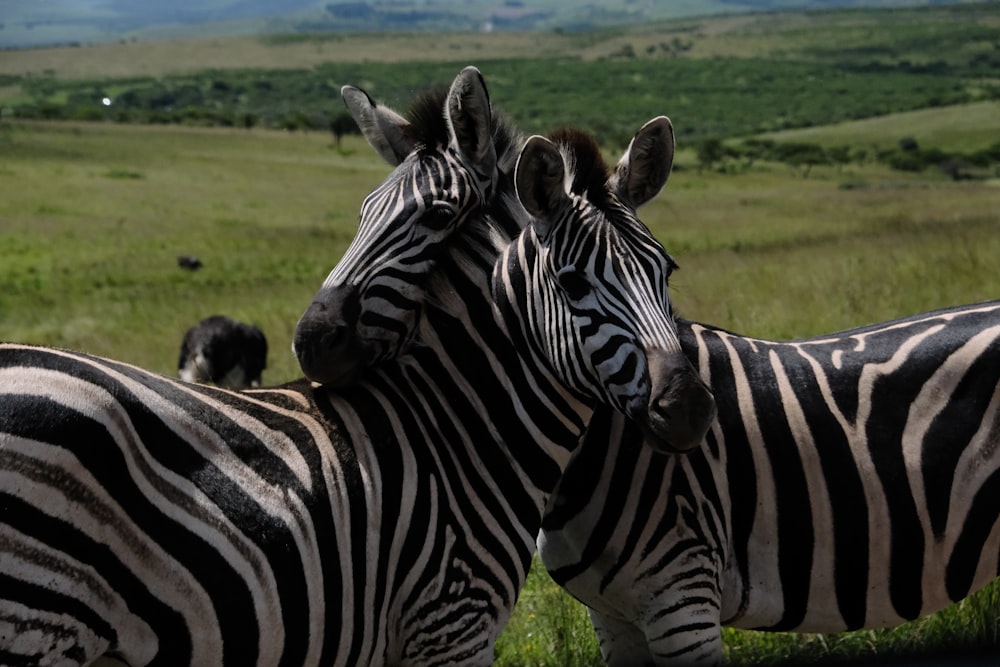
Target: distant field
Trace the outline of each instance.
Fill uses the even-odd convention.
[[[606,58],[661,59],[668,68],[670,59],[731,57],[757,59],[812,60],[836,58],[848,62],[894,64],[902,59],[917,66],[930,62],[959,63],[981,55],[992,55],[1000,38],[1000,2],[989,2],[914,9],[872,10],[797,11],[684,18],[588,31],[479,32],[300,33],[264,36],[219,36],[166,40],[139,39],[74,47],[42,48],[4,51],[0,60],[0,74],[23,76],[49,75],[58,78],[105,79],[192,73],[200,70],[259,68],[272,69],[307,68],[326,63],[403,62],[449,62],[472,63],[496,59],[564,57],[588,61]],[[697,3],[708,15],[710,3]]]
[[[472,0],[445,2],[369,2],[368,12],[357,12],[347,3],[316,0],[236,2],[232,0],[181,1],[172,3],[134,3],[87,0],[39,2],[35,0],[4,0],[0,21],[0,47],[70,43],[104,42],[135,39],[171,39],[207,36],[314,32],[318,31],[383,33],[405,30],[442,33],[463,30],[540,30],[576,32],[610,26],[634,25],[692,16],[737,15],[752,11],[773,12],[791,7],[829,9],[832,4],[850,6],[850,1],[808,0],[673,0],[669,2],[638,2],[634,0],[602,0],[584,3],[568,3],[563,0],[534,0],[530,3]],[[864,4],[869,8],[927,5],[926,0],[870,0]]]
[[[0,105],[3,117],[175,124],[326,129],[345,115],[337,93],[345,83],[363,87],[382,102],[400,106],[431,85],[446,85],[463,65],[478,64],[487,78],[493,100],[530,132],[544,132],[559,124],[576,124],[596,133],[604,142],[625,145],[637,124],[657,114],[673,117],[681,144],[692,146],[702,141],[832,124],[902,112],[1000,100],[1000,2],[899,10],[848,10],[774,13],[679,20],[589,31],[343,34],[317,33],[121,43],[4,52],[0,58]],[[984,145],[995,126],[986,124],[979,131]]]
[[[905,137],[917,138],[921,146],[958,151],[972,151],[1000,140],[1000,102],[990,101],[890,114],[874,118],[840,123],[835,125],[788,130],[760,135],[780,141],[795,141],[816,143],[825,146],[852,145],[877,146],[883,148],[896,146],[899,140]]]
[[[551,33],[466,33],[441,35],[428,33],[295,35],[268,37],[243,36],[105,43],[87,46],[31,49],[4,52],[0,58],[0,73],[20,76],[48,74],[58,78],[81,79],[107,79],[194,73],[209,69],[223,70],[252,68],[269,69],[308,68],[328,62],[434,62],[438,61],[469,62],[512,57],[547,57],[574,51],[575,37]]]

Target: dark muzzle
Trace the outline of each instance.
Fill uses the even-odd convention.
[[[684,355],[679,352],[648,356],[651,387],[649,410],[649,427],[661,443],[665,443],[667,451],[682,452],[695,448],[702,442],[716,415],[716,405],[711,391]],[[660,447],[655,443],[651,443],[656,448]]]
[[[344,387],[358,381],[368,366],[370,356],[359,342],[357,334],[357,323],[360,312],[360,300],[358,290],[352,286],[339,286],[320,290],[297,324],[293,341],[293,350],[306,377],[311,380],[336,387]]]

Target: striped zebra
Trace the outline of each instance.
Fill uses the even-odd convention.
[[[702,447],[684,457],[662,457],[640,446],[642,431],[616,411],[597,411],[546,509],[539,549],[554,578],[588,605],[609,664],[719,663],[722,656],[720,625],[775,630],[832,631],[891,625],[935,611],[968,594],[996,576],[997,551],[993,453],[996,393],[995,305],[986,304],[896,321],[803,341],[780,342],[752,339],[691,322],[678,321],[682,348],[716,392],[720,415]],[[408,148],[384,148],[409,129],[398,116],[351,88],[344,97],[367,138],[392,165],[400,163]],[[335,304],[323,324],[360,347],[392,335],[372,329],[341,330],[351,321],[364,320],[368,312],[354,300],[349,318],[337,320]],[[399,238],[421,217],[405,206],[395,209],[383,202],[379,220]],[[500,172],[486,209],[496,210],[508,185]],[[413,181],[428,194],[447,183],[447,169],[439,180]],[[416,314],[422,304],[410,298],[405,305]],[[409,282],[420,284],[419,270],[412,270]],[[951,426],[969,416],[965,431]],[[441,250],[427,245],[424,256]]]
[[[530,563],[544,505],[597,405],[609,402],[627,411],[655,441],[671,441],[672,375],[644,372],[657,358],[680,355],[666,296],[669,256],[621,207],[599,205],[564,192],[562,155],[542,139],[527,145],[516,174],[532,186],[538,218],[510,247],[509,231],[485,216],[445,226],[454,237],[434,261],[434,277],[408,354],[372,369],[347,392],[300,381],[281,387],[240,392],[179,382],[118,362],[61,350],[13,344],[0,345],[0,661],[4,665],[84,665],[105,654],[133,665],[487,665]],[[451,145],[462,155],[491,160],[489,101],[476,74],[465,72],[455,81],[444,106]],[[651,169],[648,182],[635,172],[629,184],[655,189],[660,170]],[[561,342],[522,351],[511,339]],[[620,251],[613,257],[593,257],[607,242]]]
[[[364,91],[348,85],[341,89],[345,104],[371,146],[395,169],[363,201],[358,234],[297,325],[293,347],[306,377],[329,386],[349,386],[377,364],[408,352],[417,338],[424,311],[444,294],[471,301],[490,297],[483,284],[448,273],[450,284],[441,287],[442,269],[436,265],[446,253],[461,253],[478,262],[498,257],[500,250],[556,204],[570,202],[562,216],[609,217],[620,230],[592,249],[592,271],[605,275],[618,258],[599,254],[616,252],[614,236],[630,231],[632,240],[652,244],[647,264],[632,268],[641,274],[654,270],[668,274],[677,266],[635,217],[635,209],[659,193],[669,176],[674,150],[673,128],[666,117],[655,118],[640,129],[613,170],[606,165],[594,140],[580,132],[562,132],[556,152],[539,150],[546,140],[534,136],[530,154],[567,180],[568,200],[550,175],[545,178],[548,189],[530,181],[529,175],[545,176],[544,170],[522,170],[520,188],[515,188],[515,166],[523,139],[501,113],[492,109],[481,72],[469,66],[457,76],[445,101],[433,93],[415,101],[406,117],[372,99]],[[699,445],[715,413],[710,391],[681,353],[672,329],[664,333],[663,353],[648,370],[609,347],[601,352],[607,365],[622,364],[617,373],[630,383],[633,376],[665,383],[659,403],[669,424],[669,438],[650,437],[649,444],[666,452],[684,451]],[[612,400],[608,403],[644,424],[648,418],[644,405],[622,406]],[[560,282],[586,287],[568,267],[560,276]],[[477,107],[465,109],[457,91],[478,99]],[[556,356],[563,337],[552,337],[545,353]],[[665,292],[653,304],[636,304],[637,308],[670,303]],[[474,239],[473,247],[454,249],[456,239],[467,245]],[[542,312],[550,306],[542,301],[535,306]],[[575,323],[587,330],[585,317]],[[582,380],[580,370],[572,375],[575,381]],[[531,203],[531,215],[525,207],[525,198]]]
[[[568,466],[543,521],[539,553],[553,578],[588,606],[607,661],[613,665],[719,663],[722,657],[720,625],[760,630],[826,632],[893,626],[942,609],[998,578],[1000,563],[1000,301],[951,308],[809,339],[777,342],[747,337],[695,322],[677,321],[682,346],[714,393],[719,414],[702,447],[683,457],[660,456],[617,436],[630,426],[617,417],[591,424],[588,437],[603,428],[608,447],[580,446]]]

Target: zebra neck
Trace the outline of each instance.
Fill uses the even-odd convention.
[[[441,389],[441,394],[458,403],[475,402],[471,409],[488,421],[491,444],[522,468],[533,487],[545,495],[551,492],[581,437],[595,407],[565,386],[550,370],[551,366],[534,344],[528,346],[521,331],[507,327],[509,320],[495,304],[491,284],[497,260],[522,230],[525,218],[514,213],[513,206],[521,206],[502,191],[496,197],[489,214],[468,222],[436,270],[432,292],[439,297],[424,310],[417,347],[410,358],[411,368],[435,368],[436,377],[446,378],[450,386]]]

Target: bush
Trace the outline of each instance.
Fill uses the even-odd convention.
[[[908,151],[896,150],[885,153],[883,160],[890,168],[901,171],[912,172],[919,172],[924,170],[927,166],[923,160],[919,153]]]

